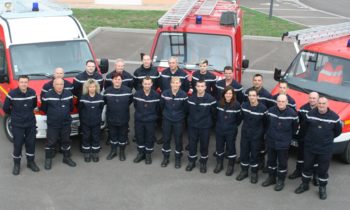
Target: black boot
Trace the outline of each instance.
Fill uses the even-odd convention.
[[[262,183],[262,186],[265,187],[275,184],[276,184],[276,178],[273,176],[269,175],[267,179]]]
[[[223,169],[223,159],[219,158],[215,159],[217,160],[217,163],[215,168],[213,172],[217,174],[218,173],[222,171]]]
[[[202,173],[206,173],[207,171],[207,167],[206,162],[200,162],[200,172]]]
[[[50,149],[45,149],[45,160],[44,167],[46,170],[50,170],[52,165],[52,150]]]
[[[299,186],[295,191],[296,194],[300,194],[308,190],[309,190],[309,184],[307,183],[302,182]]]
[[[94,152],[93,154],[92,152],[92,161],[95,162],[99,162],[99,156],[98,152]]]
[[[152,158],[150,153],[147,153],[145,156],[145,164],[151,164],[152,162]]]
[[[232,175],[234,172],[234,168],[235,160],[233,159],[229,159],[227,169],[225,175],[228,176],[232,176]]]
[[[167,166],[169,163],[169,155],[167,154],[168,155],[164,155],[163,160],[161,163],[161,167],[167,167]]]
[[[319,186],[319,179],[317,175],[315,173],[313,176],[313,185],[315,186]]]
[[[91,162],[91,154],[89,153],[84,153],[84,161],[87,162]]]
[[[237,177],[236,178],[237,181],[241,181],[248,177],[248,170],[246,169],[242,170],[241,171]]]
[[[63,152],[63,160],[62,162],[70,166],[71,167],[75,167],[76,165],[76,164],[70,157],[70,151],[68,150],[64,151]]]
[[[125,147],[120,147],[119,160],[121,161],[125,161],[126,160],[125,151]]]
[[[27,160],[27,167],[33,171],[34,172],[39,172],[40,170],[38,166],[36,164],[34,160]]]
[[[186,171],[192,171],[193,169],[194,167],[195,169],[196,165],[195,161],[189,161],[187,166],[186,167]]]
[[[301,177],[302,175],[301,171],[298,169],[296,169],[293,173],[288,176],[289,179],[295,179]]]
[[[181,168],[181,157],[177,157],[176,155],[175,160],[175,168],[177,169]]]
[[[14,164],[12,174],[15,175],[19,175],[20,173],[20,159],[18,158],[14,160]]]
[[[114,145],[112,148],[111,146],[111,151],[110,152],[106,158],[108,160],[112,160],[116,155],[117,157],[117,149]]]
[[[264,156],[261,156],[259,159],[258,166],[258,170],[263,170],[265,167],[265,160]]]
[[[136,157],[133,162],[136,163],[138,163],[145,159],[145,154],[144,153],[140,153],[140,151]]]
[[[250,180],[252,184],[256,184],[258,181],[258,173],[256,172],[253,173],[252,171],[251,175],[251,179]]]
[[[325,200],[327,198],[326,187],[327,186],[320,186],[319,189],[319,197],[321,200]]]
[[[284,179],[279,178],[278,177],[277,182],[274,188],[275,191],[281,191],[284,187]]]

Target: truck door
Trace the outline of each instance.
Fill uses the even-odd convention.
[[[2,109],[3,104],[8,92],[10,91],[9,82],[8,68],[7,65],[8,63],[6,59],[6,52],[5,41],[4,32],[2,26],[0,26],[0,115],[4,117],[4,113]]]

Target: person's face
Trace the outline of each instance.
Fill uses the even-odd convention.
[[[95,94],[96,92],[96,85],[94,84],[90,84],[88,88],[88,92],[91,94]]]
[[[170,86],[171,84],[171,89],[173,90],[177,90],[175,91],[179,90],[180,86],[181,86],[181,82],[177,80],[175,81],[171,81],[171,82]]]
[[[225,70],[224,73],[225,79],[230,80],[233,78],[233,71],[229,70]]]
[[[94,73],[95,69],[95,63],[91,62],[88,62],[86,65],[86,70],[89,75],[90,73],[90,75]]]
[[[143,58],[142,63],[143,61],[143,65],[145,68],[149,68],[151,65],[151,60],[150,56],[146,55],[144,55]]]
[[[120,87],[122,84],[122,78],[120,76],[116,76],[118,77],[114,77],[112,80],[112,84],[113,82],[114,87]]]
[[[320,98],[318,101],[317,106],[319,112],[322,113],[322,114],[327,112],[328,108],[328,100],[324,98]]]
[[[29,80],[26,78],[20,78],[18,82],[18,86],[19,88],[22,92],[26,92],[26,91],[28,87]]]
[[[58,79],[60,80],[55,80],[53,84],[54,90],[59,93],[60,93],[62,92],[64,87],[64,83],[62,79]]]
[[[309,99],[309,104],[313,107],[317,106],[319,96],[318,98],[318,95],[315,93],[310,93],[309,96],[308,101]]]
[[[178,65],[176,60],[174,59],[170,59],[168,62],[169,68],[174,71],[177,70]]]
[[[203,63],[199,65],[200,69],[201,74],[202,73],[205,73],[207,70],[208,65],[205,63]]]
[[[258,100],[258,96],[256,92],[252,91],[248,93],[248,98],[250,102],[250,103],[255,104]]]
[[[62,68],[58,68],[56,69],[55,70],[54,75],[53,75],[55,79],[58,78],[64,78],[64,70]]]
[[[258,76],[257,76],[253,78],[253,86],[256,88],[261,88],[263,83],[262,77]]]
[[[196,89],[198,94],[203,94],[204,93],[206,88],[206,84],[203,82],[197,82],[196,85]]]
[[[143,85],[143,89],[146,91],[147,91],[151,90],[152,84],[152,80],[143,80],[142,85]]]
[[[287,90],[288,88],[286,83],[280,83],[279,86],[279,94],[287,94]]]
[[[125,62],[118,62],[116,63],[115,64],[115,71],[118,72],[122,72],[123,71],[125,66],[124,63]]]
[[[282,110],[286,109],[287,103],[287,98],[285,97],[278,97],[277,100],[277,105],[280,110]]]
[[[226,102],[230,102],[231,101],[233,97],[233,93],[232,90],[228,90],[224,95],[225,99]]]

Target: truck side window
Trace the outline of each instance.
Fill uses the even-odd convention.
[[[0,41],[0,74],[2,74],[2,75],[7,73],[7,69],[6,58],[5,48],[4,43]]]

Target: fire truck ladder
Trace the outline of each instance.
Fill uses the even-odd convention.
[[[296,42],[300,45],[318,42],[325,41],[327,40],[336,38],[350,34],[350,22],[344,22],[346,23],[341,23],[337,24],[322,26],[306,29],[289,32],[284,33],[282,37],[282,41],[291,41]]]
[[[200,7],[195,14],[198,15],[210,15],[213,11],[215,9],[216,3],[217,5],[218,0],[206,0]]]
[[[161,17],[158,21],[158,26],[162,27],[163,26],[173,26],[174,28],[180,25],[188,14],[189,14],[197,2],[199,0],[179,0],[174,6]]]

